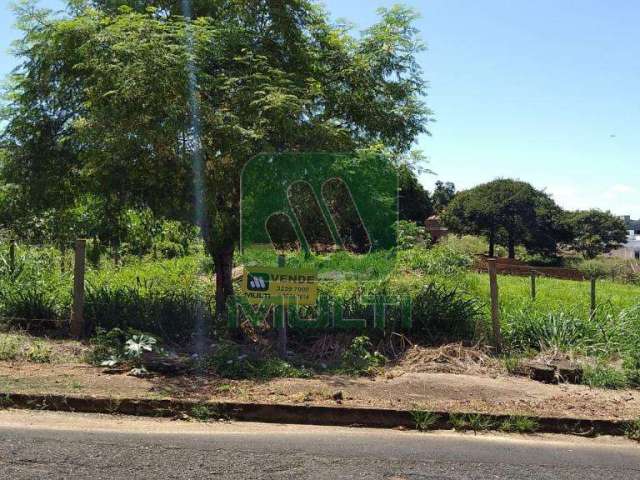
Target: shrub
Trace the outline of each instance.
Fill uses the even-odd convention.
[[[472,430],[475,432],[489,430],[495,426],[492,418],[488,416],[480,414],[449,414],[449,421],[455,430]]]
[[[201,295],[192,291],[172,291],[120,286],[104,285],[96,288],[88,288],[86,297],[85,316],[94,326],[109,330],[116,328],[123,330],[133,329],[158,335],[168,341],[187,342],[205,325],[211,325],[211,310]]]
[[[437,245],[430,249],[417,248],[407,251],[400,252],[398,258],[399,265],[421,273],[425,275],[436,275],[447,276],[459,273],[471,267],[473,263],[472,257],[465,252],[451,248],[445,245]]]
[[[511,416],[503,421],[500,426],[500,430],[505,432],[516,433],[531,433],[537,431],[539,428],[539,423],[534,419],[529,417],[519,416]]]
[[[255,355],[251,355],[244,353],[239,345],[231,342],[221,342],[216,347],[215,351],[203,360],[202,366],[213,369],[221,377],[233,379],[266,379],[282,377],[289,378],[306,378],[311,376],[311,372],[307,369],[294,366],[288,362],[278,358],[260,358]]]
[[[410,413],[415,423],[416,429],[420,431],[425,431],[432,430],[436,425],[440,419],[440,417],[432,412],[425,411],[421,410],[415,410]]]
[[[52,352],[51,348],[46,343],[41,340],[34,340],[29,347],[26,352],[26,357],[29,361],[37,363],[47,363],[51,362],[52,358]]]
[[[16,360],[20,354],[23,347],[24,341],[23,337],[19,335],[11,334],[0,333],[0,361]]]
[[[595,366],[585,365],[582,379],[582,383],[592,388],[621,389],[628,387],[629,383],[624,371],[619,370],[602,362],[598,362]]]
[[[397,234],[397,247],[401,250],[407,250],[418,246],[423,247],[427,247],[430,245],[431,241],[430,235],[426,231],[425,227],[412,221],[401,220],[395,223]]]
[[[598,335],[596,323],[565,312],[542,312],[527,308],[511,311],[506,315],[503,333],[505,339],[512,349],[523,351],[530,349],[542,350],[547,349],[556,349],[562,351],[566,351],[590,345],[594,343]]]
[[[465,297],[455,289],[449,289],[431,282],[418,292],[413,302],[412,309],[412,323],[411,332],[423,339],[433,342],[473,340],[475,333],[476,323],[481,314],[481,307],[477,300]]]
[[[358,375],[363,374],[370,374],[377,368],[382,366],[386,363],[386,359],[383,355],[376,351],[372,352],[373,346],[368,336],[358,336],[353,339],[349,347],[343,352],[341,365],[344,370],[350,373]]]

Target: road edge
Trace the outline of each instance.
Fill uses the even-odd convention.
[[[382,428],[416,428],[413,412],[409,410],[338,406],[328,406],[250,403],[226,401],[204,402],[192,400],[115,398],[87,396],[43,395],[16,393],[7,393],[0,395],[0,408],[11,408],[88,413],[117,414],[154,417],[200,417],[213,420],[230,420],[275,423],[332,426],[352,426]],[[538,424],[537,432],[586,436],[607,435],[624,435],[631,420],[602,420],[561,417],[532,417]],[[475,414],[471,412],[431,412],[436,420],[429,427],[433,429],[452,429],[453,425],[451,421],[453,416]],[[494,425],[501,423],[511,415],[477,413]]]

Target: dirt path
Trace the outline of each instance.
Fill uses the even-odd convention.
[[[161,376],[145,379],[141,379],[121,374],[104,374],[101,369],[81,364],[40,365],[36,364],[0,362],[0,393],[20,393],[106,396],[120,398],[179,398],[186,399],[321,405],[334,405],[338,402],[351,407],[371,407],[444,411],[450,410],[488,413],[549,416],[566,416],[589,419],[640,419],[640,390],[603,390],[573,385],[548,385],[517,377],[421,372],[412,372],[391,378],[359,378],[343,376],[322,376],[311,379],[277,379],[261,382],[243,380],[239,381],[197,376],[166,378]]]

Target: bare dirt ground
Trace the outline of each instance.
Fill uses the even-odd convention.
[[[106,396],[117,398],[176,398],[209,401],[228,401],[320,405],[335,405],[339,403],[346,406],[469,412],[522,415],[553,416],[592,419],[640,419],[640,390],[602,390],[576,385],[547,385],[526,378],[507,376],[487,367],[487,371],[472,374],[435,372],[415,365],[411,368],[392,367],[382,374],[374,377],[354,377],[338,375],[322,375],[309,379],[276,379],[265,381],[223,379],[211,376],[193,376],[138,378],[122,374],[107,374],[100,368],[78,363],[40,364],[21,362],[0,362],[0,393],[19,393]]]

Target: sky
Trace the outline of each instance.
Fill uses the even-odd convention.
[[[599,208],[640,219],[640,20],[640,2],[633,0],[440,0],[403,0],[403,4],[413,7],[421,16],[417,25],[428,48],[418,59],[430,86],[426,102],[434,114],[434,122],[429,125],[430,134],[419,138],[416,147],[426,154],[436,175],[421,175],[421,181],[430,190],[436,180],[453,181],[460,190],[497,178],[518,178],[546,191],[563,207],[569,209]],[[398,0],[323,0],[332,17],[346,19],[355,24],[355,34],[377,21],[376,8],[393,6]],[[16,59],[7,52],[18,33],[10,27],[14,21],[7,0],[0,0],[0,31],[6,32],[0,39],[0,76],[4,77],[16,66]],[[62,0],[41,0],[41,5],[61,9]]]

